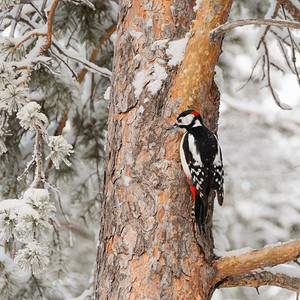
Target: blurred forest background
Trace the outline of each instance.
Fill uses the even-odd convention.
[[[49,118],[45,128],[53,135],[62,135],[73,147],[74,152],[68,158],[72,166],[61,164],[58,170],[54,162],[45,159],[51,152],[42,144],[44,183],[50,192],[50,201],[56,206],[56,212],[51,218],[49,232],[42,240],[47,243],[49,262],[43,271],[35,273],[14,262],[13,258],[17,250],[22,247],[22,239],[6,238],[4,229],[8,222],[17,222],[14,211],[0,208],[0,299],[92,299],[94,286],[96,246],[98,237],[103,176],[103,165],[110,82],[109,78],[112,68],[118,1],[111,0],[81,1],[60,1],[55,12],[53,23],[53,43],[45,55],[52,58],[51,62],[42,59],[31,72],[28,95],[41,106],[42,112]],[[223,152],[225,171],[225,202],[222,208],[216,206],[215,219],[215,244],[217,253],[245,247],[259,248],[267,244],[287,241],[300,236],[300,198],[299,181],[300,159],[300,99],[299,78],[296,66],[299,60],[299,31],[271,27],[265,38],[270,59],[272,87],[276,92],[275,97],[294,109],[282,110],[275,102],[268,81],[265,59],[266,49],[260,41],[267,26],[248,26],[228,32],[223,44],[223,51],[216,72],[216,78],[221,94],[220,120],[218,133]],[[25,36],[42,31],[46,18],[44,13],[54,1],[21,1],[5,0],[0,3],[0,68],[1,86],[0,107],[4,107],[3,99],[7,99],[7,86],[1,78],[7,76],[7,68],[17,66],[26,60],[32,60],[37,35],[33,35],[14,50],[10,52]],[[0,201],[20,198],[34,179],[33,169],[20,178],[32,156],[35,142],[33,131],[20,126],[15,110],[12,106],[10,113],[0,109]],[[259,288],[260,296],[254,288],[223,289],[215,293],[213,300],[268,299],[296,299],[296,294],[277,288]],[[274,12],[276,1],[256,1],[235,0],[229,20],[271,17]],[[284,54],[293,56],[290,50],[282,50],[292,41],[295,45],[295,64],[287,65]],[[16,84],[14,94],[24,93]],[[288,13],[280,11],[281,18],[289,18]],[[300,4],[295,0],[294,4],[300,11]],[[89,61],[95,63],[99,68],[95,68]]]

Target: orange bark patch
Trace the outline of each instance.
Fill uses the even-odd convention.
[[[231,1],[223,1],[225,0],[213,1],[207,0],[205,1],[201,1],[201,6],[197,12],[195,21],[193,23],[193,34],[188,43],[185,52],[185,56],[170,92],[170,97],[172,100],[176,100],[181,97],[182,99],[180,106],[179,111],[183,111],[190,108],[201,111],[200,107],[199,96],[200,94],[202,99],[201,102],[210,97],[211,88],[215,66],[219,57],[220,46],[218,43],[210,44],[209,37],[209,32],[227,19],[228,15],[228,9],[231,5]]]
[[[165,211],[163,207],[158,211],[157,217],[158,221],[162,224],[163,222],[163,218],[165,214]]]

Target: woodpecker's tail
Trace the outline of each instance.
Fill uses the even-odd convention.
[[[208,209],[207,204],[204,203],[201,199],[199,195],[197,195],[195,199],[194,206],[194,211],[195,219],[198,225],[200,232],[204,232],[205,230],[205,226]]]

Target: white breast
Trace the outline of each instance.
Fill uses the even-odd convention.
[[[185,174],[190,181],[191,178],[191,174],[187,163],[186,160],[183,148],[183,142],[185,137],[188,133],[186,132],[183,136],[181,140],[180,149],[180,153],[181,163]]]

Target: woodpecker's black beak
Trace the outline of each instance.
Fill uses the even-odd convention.
[[[178,128],[178,124],[175,123],[175,124],[171,126],[166,128],[166,130],[172,130]]]

